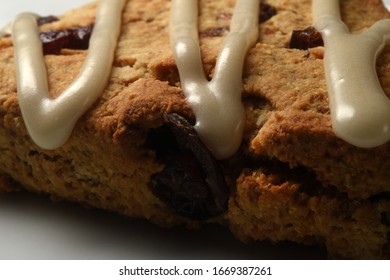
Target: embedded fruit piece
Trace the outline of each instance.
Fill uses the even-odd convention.
[[[153,175],[150,185],[151,190],[155,195],[179,214],[187,217],[199,220],[207,219],[224,213],[227,209],[227,204],[229,196],[229,189],[227,185],[219,163],[215,160],[207,148],[199,138],[192,125],[182,117],[176,114],[165,114],[166,125],[158,131],[155,131],[154,140],[158,156],[166,165],[164,169],[159,173]],[[161,135],[165,135],[163,139]]]
[[[84,50],[88,49],[90,37],[93,29],[93,25],[83,27],[79,27],[70,29],[54,31],[53,30],[40,33],[40,38],[43,44],[43,51],[45,55],[50,54],[59,54],[62,48],[64,48],[80,50]]]
[[[277,14],[277,11],[275,7],[265,2],[261,2],[260,7],[260,17],[259,22],[262,23],[266,22],[267,21],[271,18]]]
[[[38,26],[39,26],[50,23],[54,22],[59,20],[60,19],[54,16],[46,16],[44,17],[39,17],[37,20],[37,22]]]
[[[291,38],[289,48],[299,49],[304,50],[315,47],[322,46],[324,45],[322,37],[320,33],[313,27],[309,27],[303,30],[293,30]]]

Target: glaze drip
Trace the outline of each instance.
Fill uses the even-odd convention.
[[[324,62],[325,72],[328,88],[331,113],[333,130],[338,137],[358,147],[369,148],[381,145],[390,140],[390,102],[383,90],[378,79],[375,66],[377,57],[385,45],[390,43],[390,19],[385,19],[377,22],[363,33],[355,35],[351,34],[345,24],[341,21],[339,0],[313,0],[313,9],[314,26],[321,33],[324,40],[325,50]]]
[[[229,158],[236,152],[241,144],[245,117],[244,107],[241,101],[241,94],[243,89],[242,80],[243,67],[247,50],[256,43],[258,36],[258,24],[260,4],[260,0],[238,0],[234,11],[229,34],[225,40],[215,66],[214,75],[210,83],[206,78],[203,67],[200,52],[197,26],[198,14],[198,1],[194,0],[183,1],[179,0],[172,0],[172,14],[170,28],[171,44],[180,75],[181,85],[189,103],[194,111],[196,118],[195,128],[201,139],[208,147],[217,159]]]
[[[121,13],[126,0],[100,0],[98,7],[95,26],[90,41],[90,47],[82,69],[75,81],[57,98],[50,97],[41,41],[40,40],[35,15],[27,13],[20,14],[15,20],[12,27],[12,37],[14,45],[14,51],[17,81],[17,88],[20,106],[25,123],[31,137],[36,144],[45,149],[54,149],[63,145],[71,135],[74,125],[81,116],[95,101],[103,92],[110,76],[116,46],[121,24]]]

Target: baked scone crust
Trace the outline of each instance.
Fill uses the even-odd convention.
[[[274,242],[289,240],[306,244],[325,244],[330,258],[389,258],[390,202],[387,194],[390,190],[390,143],[370,150],[357,148],[337,138],[332,132],[323,64],[324,48],[318,47],[307,50],[288,49],[292,30],[301,30],[312,25],[311,0],[267,0],[268,4],[276,8],[277,14],[259,25],[260,35],[257,45],[250,50],[245,63],[243,100],[247,113],[243,144],[236,157],[221,164],[230,168],[227,175],[231,190],[228,209],[224,214],[205,221],[194,220],[178,214],[153,194],[148,186],[152,175],[164,170],[164,163],[156,159],[156,152],[150,145],[150,131],[164,125],[164,113],[176,113],[192,121],[194,116],[182,93],[179,77],[169,42],[170,0],[132,0],[127,2],[123,16],[123,24],[109,84],[101,97],[79,121],[67,143],[58,149],[49,151],[41,149],[32,142],[25,127],[18,104],[11,38],[0,39],[0,190],[7,191],[23,188],[31,191],[49,194],[54,199],[66,199],[90,206],[117,212],[130,217],[141,217],[163,226],[184,225],[195,228],[206,222],[220,223],[229,227],[236,236],[243,240],[270,240]],[[220,46],[227,33],[235,1],[221,1],[201,0],[200,5],[199,28],[203,63],[207,75],[211,77]],[[87,51],[63,49],[61,55],[45,55],[51,94],[56,97],[70,84],[79,72]],[[341,0],[343,18],[353,34],[362,32],[378,20],[390,17],[381,0]],[[41,26],[42,30],[61,29],[92,24],[95,18],[96,2],[66,13],[59,21]],[[379,78],[386,94],[390,96],[390,49],[386,48],[378,59],[377,68]],[[210,30],[218,30],[217,35],[210,35]]]

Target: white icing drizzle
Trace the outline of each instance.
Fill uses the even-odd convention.
[[[390,43],[390,20],[386,19],[377,22],[363,33],[355,35],[351,34],[346,26],[341,20],[339,2],[338,0],[313,0],[313,15],[315,28],[320,31],[324,39],[325,51],[324,64],[328,88],[333,130],[337,136],[356,146],[366,148],[378,146],[390,140],[390,103],[381,86],[376,71],[376,58],[386,44]]]
[[[59,96],[54,99],[50,96],[41,42],[38,35],[39,31],[37,27],[35,15],[26,13],[20,15],[15,19],[12,29],[12,36],[14,47],[19,103],[26,126],[34,142],[44,149],[54,149],[63,145],[71,135],[74,125],[82,115],[96,100],[102,93],[110,76],[115,51],[121,25],[121,14],[126,0],[99,0],[95,26],[91,36],[88,53],[82,69],[75,81]]]
[[[221,159],[230,157],[235,153],[241,144],[245,117],[244,107],[241,101],[241,94],[243,89],[242,78],[243,66],[246,54],[249,48],[256,43],[258,36],[258,23],[260,0],[238,0],[235,9],[230,28],[230,32],[225,40],[217,61],[212,80],[209,82],[205,76],[200,53],[197,24],[198,16],[198,0],[172,0],[172,14],[170,28],[171,43],[181,79],[181,85],[189,103],[194,111],[196,118],[195,128],[203,142],[207,145],[216,158]]]

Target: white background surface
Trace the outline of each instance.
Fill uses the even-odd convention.
[[[134,221],[105,212],[85,209],[76,205],[66,203],[52,204],[48,199],[29,194],[15,193],[0,196],[0,259],[260,259],[264,258],[273,259],[283,259],[298,258],[307,259],[324,257],[314,248],[309,248],[291,244],[284,244],[276,246],[266,243],[257,243],[245,245],[234,239],[227,230],[214,226],[207,227],[199,231],[189,231],[181,228],[171,229],[162,229],[143,221]],[[6,25],[18,12],[31,11],[43,15],[57,15],[68,9],[78,7],[90,0],[68,0],[64,1],[40,0],[1,0],[0,17],[0,26]],[[385,3],[390,4],[390,0]]]

